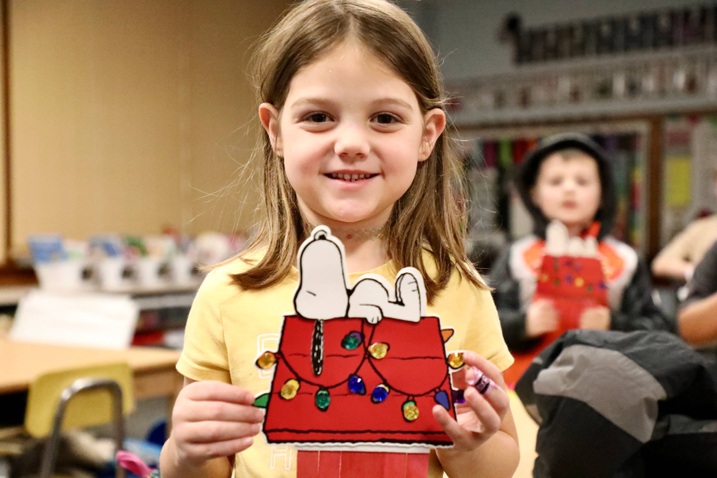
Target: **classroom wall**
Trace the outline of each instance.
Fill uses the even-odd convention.
[[[58,232],[81,239],[99,231],[138,234],[158,233],[163,225],[171,225],[190,233],[248,227],[253,200],[221,190],[247,162],[254,143],[255,106],[246,71],[252,44],[290,3],[284,0],[231,0],[195,1],[153,0],[9,0],[10,72],[10,132],[12,176],[12,250],[22,255],[28,233]]]
[[[7,250],[5,225],[4,216],[6,210],[7,202],[6,197],[8,193],[5,182],[1,180],[7,177],[6,162],[6,134],[0,134],[0,264],[6,263],[5,251]],[[5,49],[5,31],[3,26],[5,23],[5,14],[4,10],[0,10],[0,48]],[[0,131],[6,131],[6,115],[0,115]],[[0,91],[5,91],[5,75],[0,75]],[[4,98],[0,95],[0,109],[4,110],[6,105]]]
[[[27,234],[58,231],[69,237],[85,238],[95,232],[115,231],[136,234],[157,233],[164,224],[195,234],[209,229],[227,231],[249,227],[254,206],[256,181],[240,182],[257,171],[248,166],[256,132],[255,105],[245,71],[252,43],[280,14],[291,0],[188,0],[180,2],[169,0],[6,0],[9,8],[10,77],[11,251],[24,255]],[[447,81],[512,71],[509,46],[498,42],[496,31],[507,13],[518,12],[527,26],[674,6],[704,4],[704,0],[652,0],[648,6],[638,0],[521,0],[400,0],[429,35],[442,59],[442,69]],[[0,190],[0,211],[6,195]],[[0,247],[5,237],[0,230]]]

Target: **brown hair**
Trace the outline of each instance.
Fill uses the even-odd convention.
[[[413,89],[423,113],[435,108],[443,108],[446,101],[435,56],[426,38],[406,12],[387,0],[307,0],[296,5],[263,37],[254,57],[255,67],[254,76],[260,102],[267,102],[281,110],[287,96],[292,78],[300,70],[348,39],[356,41],[387,65]],[[452,137],[453,127],[449,125],[436,143],[430,158],[420,163],[414,181],[407,191],[395,204],[388,222],[387,241],[388,256],[400,267],[413,266],[424,276],[429,303],[447,283],[454,268],[458,268],[464,277],[481,287],[485,287],[466,255],[463,243],[465,228],[466,198],[462,181],[463,175],[462,164]],[[266,254],[247,271],[232,276],[245,289],[257,289],[273,285],[287,276],[296,260],[299,246],[306,235],[296,196],[285,174],[282,159],[274,154],[267,134],[262,130],[263,173],[262,206],[265,210],[249,250],[267,247]],[[421,254],[426,247],[434,255],[437,268],[435,277],[429,277]]]

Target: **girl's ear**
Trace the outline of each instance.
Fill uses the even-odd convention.
[[[419,153],[419,161],[424,161],[428,159],[433,149],[436,142],[445,129],[446,123],[446,117],[444,111],[438,108],[435,108],[428,111],[424,116],[424,131]]]
[[[279,111],[271,103],[262,103],[259,107],[258,112],[261,123],[267,133],[274,152],[279,156],[283,156],[283,147],[279,132]]]

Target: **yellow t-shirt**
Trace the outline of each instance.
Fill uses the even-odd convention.
[[[197,294],[187,321],[184,348],[176,368],[180,373],[193,380],[217,380],[243,387],[258,395],[270,391],[273,370],[261,370],[255,364],[256,359],[267,350],[277,350],[284,315],[294,315],[293,296],[298,284],[298,270],[294,269],[281,283],[263,290],[245,291],[231,281],[230,275],[246,269],[248,265],[238,260],[213,270],[206,277]],[[493,362],[499,369],[504,370],[514,362],[503,339],[496,309],[489,291],[480,289],[454,272],[447,286],[427,308],[427,315],[439,317],[442,328],[453,328],[455,333],[446,344],[446,351],[473,350]],[[290,445],[266,443],[264,436],[259,434],[251,447],[236,456],[235,477],[296,477],[296,451]],[[384,276],[392,285],[397,271],[389,263],[368,272]],[[440,465],[432,452],[429,476],[442,477]],[[352,286],[363,273],[349,275],[349,282]]]

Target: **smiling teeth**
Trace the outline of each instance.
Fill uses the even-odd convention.
[[[332,173],[330,176],[334,179],[340,179],[346,181],[355,181],[365,179],[367,179],[371,176],[368,174],[363,174],[365,173],[359,174],[337,173]]]

